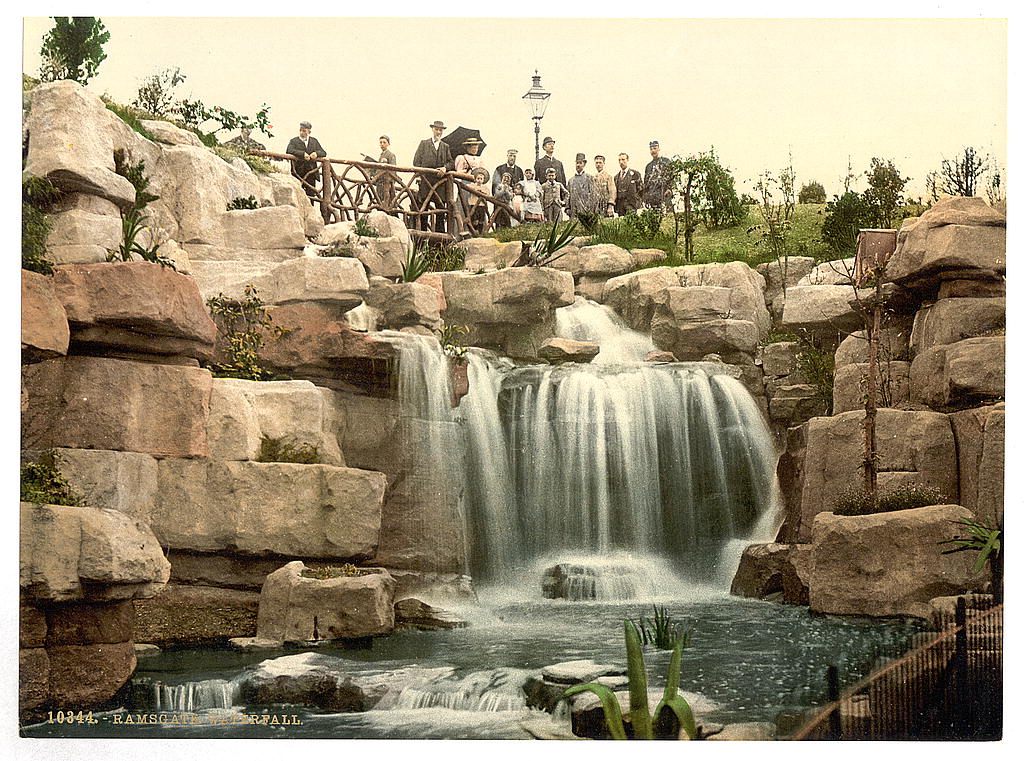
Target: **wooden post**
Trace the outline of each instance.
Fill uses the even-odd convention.
[[[842,739],[841,709],[839,701],[839,686],[838,669],[834,664],[827,667],[826,679],[827,687],[827,699],[830,703],[834,704],[834,708],[829,716],[829,729],[830,739],[835,740]]]
[[[330,162],[326,160],[321,160],[322,186],[322,196],[320,206],[322,216],[324,220],[325,224],[330,224],[333,217],[333,211],[330,205],[330,201],[333,194],[333,183],[332,170]]]

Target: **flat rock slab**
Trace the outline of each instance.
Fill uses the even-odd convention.
[[[590,659],[578,660],[563,662],[544,667],[541,671],[542,676],[546,681],[569,685],[589,682],[604,676],[618,676],[626,673],[625,667],[620,666],[599,664]]]
[[[21,354],[23,363],[31,363],[59,357],[67,354],[70,336],[67,316],[63,305],[54,290],[52,278],[26,270],[21,270]]]
[[[203,586],[169,584],[154,598],[136,603],[135,622],[136,639],[160,645],[192,645],[222,643],[231,638],[255,635],[259,596],[258,592]]]

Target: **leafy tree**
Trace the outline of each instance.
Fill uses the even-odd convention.
[[[270,137],[274,136],[269,130],[274,126],[269,123],[270,106],[263,104],[253,120],[246,116],[220,106],[206,106],[202,101],[183,99],[174,106],[173,110],[187,126],[198,130],[204,124],[208,121],[215,121],[220,125],[207,134],[212,138],[218,131],[225,130],[230,131],[244,127],[257,129]]]
[[[713,147],[709,151],[685,158],[675,156],[670,163],[670,172],[676,177],[677,201],[682,204],[682,209],[674,210],[675,236],[678,245],[681,220],[684,243],[684,258],[689,262],[693,257],[693,236],[699,220],[709,229],[716,229],[735,225],[746,216],[747,211],[736,193],[735,181],[730,171],[721,165]]]
[[[850,190],[826,204],[824,221],[822,226],[821,239],[841,258],[852,256],[856,250],[856,240],[858,231],[873,224],[874,216],[873,211],[863,196]]]
[[[872,225],[883,228],[892,228],[897,218],[897,213],[904,203],[903,189],[910,178],[901,177],[900,172],[891,160],[872,158],[870,169],[865,172],[869,186],[862,196],[872,211],[873,218]]]
[[[823,185],[819,182],[813,180],[802,186],[798,194],[798,202],[802,204],[821,204],[826,202],[827,196]]]
[[[132,106],[155,116],[169,116],[173,110],[174,104],[173,91],[176,86],[184,82],[187,77],[181,73],[180,67],[172,69],[169,68],[150,76],[143,80]]]
[[[42,58],[41,77],[43,81],[70,79],[85,85],[96,74],[99,64],[107,57],[102,48],[110,36],[100,19],[92,17],[53,17],[56,25],[44,36],[40,53]]]

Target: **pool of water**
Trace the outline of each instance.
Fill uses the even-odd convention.
[[[493,670],[505,685],[468,709],[464,701],[425,701],[405,692],[386,702],[390,708],[359,713],[328,713],[298,706],[227,705],[193,709],[191,724],[123,724],[125,715],[155,710],[142,702],[98,715],[95,725],[34,725],[23,732],[28,736],[232,738],[526,738],[519,722],[536,714],[516,697],[522,676],[556,662],[590,658],[600,663],[625,664],[622,619],[652,615],[651,603],[542,601],[508,598],[481,593],[481,602],[457,611],[471,623],[467,628],[432,632],[401,632],[374,640],[372,648],[360,651],[321,646],[316,652],[332,657],[332,669],[357,676],[421,672],[433,688],[460,689],[463,682],[495,681]],[[864,674],[882,657],[900,651],[917,628],[906,622],[812,616],[806,608],[737,598],[718,592],[694,593],[686,600],[661,600],[671,617],[693,632],[683,658],[682,687],[703,707],[702,719],[717,723],[771,721],[824,702],[824,672],[829,663],[838,665],[844,684]],[[298,652],[294,650],[242,654],[228,649],[175,650],[140,660],[134,680],[171,686],[232,680],[257,663]],[[236,725],[229,721],[240,714],[268,712],[298,716],[301,723],[284,726]],[[662,687],[670,653],[649,648],[645,652],[652,689]]]

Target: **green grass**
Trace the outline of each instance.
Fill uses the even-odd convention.
[[[742,261],[753,267],[773,259],[766,246],[757,244],[759,234],[747,231],[761,221],[757,207],[749,207],[748,215],[741,223],[728,228],[709,230],[702,225],[698,227],[694,235],[694,258],[692,262],[684,261],[681,254],[682,244],[681,235],[678,252],[674,239],[674,223],[671,215],[666,215],[659,232],[653,239],[643,239],[627,228],[622,219],[602,219],[598,230],[591,240],[591,244],[608,243],[627,249],[654,248],[665,251],[668,256],[666,261],[653,263],[649,266],[676,266],[691,263]],[[830,250],[820,237],[824,216],[824,204],[797,204],[792,219],[789,238],[789,253],[793,256],[812,256],[818,261],[827,261],[834,258]],[[542,238],[550,228],[548,224],[532,223],[490,232],[487,236],[503,242],[518,240],[533,241],[540,231]]]

